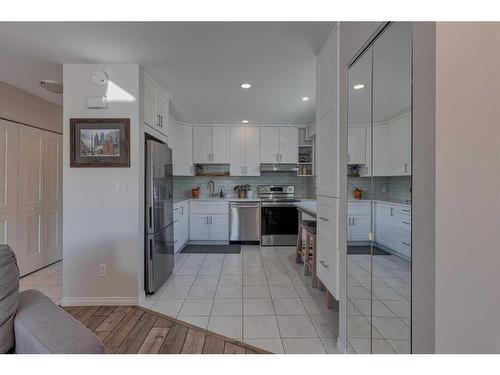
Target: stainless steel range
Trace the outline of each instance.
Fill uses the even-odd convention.
[[[296,244],[298,228],[298,211],[293,202],[298,202],[299,200],[295,198],[295,187],[292,185],[258,185],[258,196],[261,200],[261,246],[292,246]]]

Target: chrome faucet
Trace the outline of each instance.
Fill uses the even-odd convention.
[[[210,197],[213,198],[215,194],[215,185],[213,180],[209,180],[207,184],[208,189],[209,187]]]

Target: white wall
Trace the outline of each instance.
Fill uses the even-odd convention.
[[[498,238],[500,227],[500,196],[498,188],[500,184],[500,77],[498,70],[500,63],[500,23],[437,23],[436,30],[436,352],[456,352],[481,353],[500,352],[500,270],[500,248]]]
[[[132,304],[137,303],[138,296],[139,256],[143,246],[142,219],[143,201],[142,167],[143,138],[139,115],[139,64],[117,64],[95,65],[65,64],[63,71],[64,82],[63,129],[64,138],[63,181],[64,210],[63,243],[64,270],[63,277],[63,305],[72,305],[113,304],[117,303]],[[87,117],[91,118],[108,117],[130,118],[130,146],[131,168],[69,168],[69,119],[75,117]],[[106,89],[110,107],[106,110],[86,109],[86,95],[105,95]],[[95,85],[91,80],[91,74],[98,70],[105,70],[111,83],[106,87]],[[126,180],[128,184],[128,192],[124,193],[114,191],[117,180]],[[107,277],[98,277],[98,266],[101,262],[107,264]]]

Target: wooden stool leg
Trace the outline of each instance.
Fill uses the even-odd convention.
[[[309,233],[306,229],[306,238],[304,256],[304,275],[307,275],[309,272],[309,256],[310,242],[310,238]]]
[[[299,223],[297,240],[296,247],[296,263],[300,263],[302,258],[302,225],[300,224]]]
[[[336,302],[335,298],[334,298],[328,290],[326,290],[326,305],[328,309],[332,309],[335,306]]]
[[[316,245],[316,236],[312,236],[312,285],[313,289],[318,287],[318,281],[316,265],[317,267]]]

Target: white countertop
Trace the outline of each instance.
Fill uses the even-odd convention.
[[[398,205],[402,206],[411,207],[411,203],[407,203],[406,201],[390,200],[375,199],[373,202],[384,203]],[[349,198],[348,203],[368,203],[371,201],[367,199],[360,199],[362,200],[354,199],[350,199]]]
[[[230,197],[226,197],[224,198],[194,198],[186,199],[179,201],[178,201],[173,204],[179,204],[185,202],[197,201],[204,202],[231,202],[235,201],[250,202],[259,202],[262,200],[258,198],[244,198]]]
[[[302,200],[293,204],[300,210],[305,212],[310,215],[315,216],[317,215],[317,204],[316,200]]]

